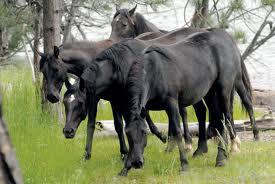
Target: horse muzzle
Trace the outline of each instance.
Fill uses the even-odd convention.
[[[133,168],[138,169],[142,168],[144,163],[144,159],[143,158],[139,158],[131,162],[131,164]]]
[[[58,102],[60,98],[59,95],[55,95],[50,93],[47,94],[47,99],[52,103],[57,103]]]
[[[70,139],[74,138],[75,134],[75,130],[72,128],[64,128],[63,131],[63,133],[66,139]]]

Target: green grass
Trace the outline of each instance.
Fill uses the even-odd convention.
[[[179,175],[179,158],[177,150],[170,154],[164,154],[165,145],[156,138],[150,135],[148,145],[145,151],[145,167],[141,170],[131,170],[127,178],[116,177],[122,167],[122,163],[120,159],[117,139],[112,137],[95,137],[91,161],[84,161],[83,157],[85,142],[85,124],[81,124],[75,139],[70,140],[66,140],[62,133],[62,125],[57,124],[57,118],[47,113],[43,113],[41,109],[39,100],[35,96],[35,90],[33,86],[30,73],[27,71],[11,68],[0,71],[0,80],[2,85],[2,89],[4,106],[4,114],[12,140],[16,149],[17,156],[24,176],[25,183],[39,184],[46,183],[60,183],[64,184],[87,183],[274,183],[275,169],[275,144],[267,142],[246,142],[242,144],[242,152],[237,155],[231,156],[227,166],[223,168],[214,168],[217,146],[210,141],[209,146],[209,153],[202,157],[194,159],[188,153],[188,158],[190,162],[190,171],[184,175]],[[100,108],[98,119],[112,119],[110,107]],[[153,112],[153,119],[157,122],[167,122],[166,117],[163,113]],[[235,111],[239,114],[234,116],[244,118],[243,114],[240,111],[240,107],[236,107]],[[194,115],[188,113],[190,121],[196,121]],[[13,85],[12,89],[8,89],[7,82]]]

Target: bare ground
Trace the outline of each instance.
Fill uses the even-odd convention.
[[[260,140],[263,141],[270,141],[275,142],[275,131],[261,131],[260,134]],[[253,135],[252,131],[246,131],[242,132],[238,132],[237,134],[243,142],[244,141],[253,141]]]

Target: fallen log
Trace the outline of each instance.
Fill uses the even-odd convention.
[[[115,136],[116,134],[112,120],[106,120],[98,122],[97,121],[97,126],[99,131],[97,131],[97,135],[101,135],[108,136],[110,135]],[[256,119],[256,122],[260,131],[275,130],[275,120],[272,118],[274,117],[270,117],[266,118]],[[244,120],[238,120],[233,122],[235,122],[235,129],[237,132],[248,131],[252,131],[251,124],[250,126],[250,121]],[[197,122],[193,122],[188,124],[189,130],[192,136],[198,136],[199,131],[199,127]],[[155,123],[155,124],[158,128],[160,131],[167,132],[168,128],[168,125],[164,123]],[[207,121],[206,126],[207,128],[209,124],[209,123]]]

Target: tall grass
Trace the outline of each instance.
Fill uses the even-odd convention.
[[[91,161],[84,161],[83,157],[85,142],[85,126],[81,125],[75,138],[71,140],[66,140],[62,133],[62,125],[57,123],[57,117],[42,111],[39,98],[35,98],[35,89],[32,84],[31,73],[27,70],[12,68],[0,71],[1,90],[3,94],[4,110],[4,115],[23,173],[25,183],[37,184],[48,183],[65,183],[63,184],[88,183],[199,183],[270,183],[274,182],[275,164],[274,155],[275,144],[262,142],[258,143],[249,142],[242,144],[242,152],[238,155],[230,157],[229,165],[224,168],[214,168],[217,145],[210,143],[209,153],[203,157],[192,159],[191,154],[187,155],[190,162],[190,171],[186,174],[182,176],[178,174],[179,166],[178,151],[166,155],[163,151],[166,146],[155,138],[150,136],[148,141],[148,145],[145,152],[145,157],[146,161],[144,169],[140,171],[132,170],[127,178],[122,178],[115,176],[123,166],[119,156],[118,139],[111,137],[95,137]],[[99,110],[98,119],[112,119],[110,107],[108,106]],[[152,113],[154,121],[159,122],[167,122],[165,113]],[[192,113],[188,113],[190,121],[197,121]],[[244,118],[242,113],[239,117]]]

